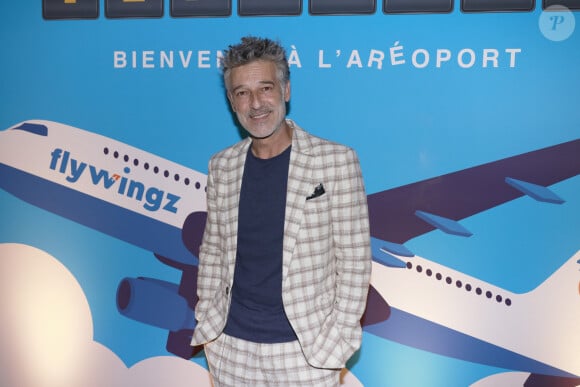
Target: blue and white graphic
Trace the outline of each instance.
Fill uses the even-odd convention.
[[[291,75],[290,117],[311,133],[352,146],[359,156],[369,200],[374,261],[369,306],[365,315],[363,346],[346,366],[345,385],[350,386],[573,386],[580,385],[580,236],[580,72],[580,40],[575,24],[579,8],[570,0],[557,9],[551,2],[433,2],[438,9],[409,8],[405,2],[301,2],[284,2],[287,8],[277,10],[262,2],[155,2],[154,16],[134,18],[147,2],[64,0],[2,3],[2,34],[0,108],[0,330],[1,348],[0,385],[45,386],[111,385],[210,385],[203,352],[187,344],[194,320],[197,253],[205,219],[206,166],[211,155],[244,136],[231,113],[222,87],[219,60],[223,49],[248,34],[278,38],[288,50]],[[107,6],[115,4],[118,13],[107,14]]]

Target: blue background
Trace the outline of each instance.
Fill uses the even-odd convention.
[[[313,16],[306,13],[290,17],[239,17],[235,10],[229,18],[170,18],[167,3],[163,18],[106,20],[102,6],[98,20],[43,20],[41,0],[0,3],[2,47],[0,54],[0,130],[29,119],[53,120],[108,136],[205,173],[210,155],[240,139],[228,109],[215,54],[248,33],[278,39],[289,49],[296,48],[303,67],[292,66],[290,116],[311,133],[353,146],[359,154],[368,194],[575,139],[580,138],[580,38],[577,32],[560,43],[545,38],[538,25],[541,9],[523,13],[464,14],[457,8],[449,14],[384,15],[380,8],[373,15],[345,16]],[[123,277],[148,276],[179,283],[179,272],[161,264],[148,252],[29,205],[0,190],[0,242],[20,242],[39,247],[61,260],[83,287],[93,314],[95,339],[113,350],[128,366],[151,356],[165,355],[165,331],[129,320],[118,313],[114,303],[117,285]],[[470,238],[456,238],[435,230],[406,244],[415,253],[517,293],[532,290],[578,250],[580,223],[580,179],[575,177],[551,187],[568,202],[560,206],[539,203],[525,197],[467,219],[461,223],[475,234]],[[439,356],[365,334],[362,348],[351,370],[364,385],[463,386],[503,370]],[[174,69],[113,68],[113,52],[176,50]],[[466,47],[474,50],[478,58],[473,68],[462,68],[455,62],[457,53]],[[411,65],[411,53],[418,48],[431,52],[431,63],[424,70]],[[481,55],[486,47],[500,50],[499,67],[482,68]],[[391,66],[388,51],[397,41],[403,48],[405,65]],[[365,67],[371,49],[386,53],[382,69]],[[436,49],[450,49],[454,58],[437,69],[433,63]],[[358,50],[365,68],[346,68],[345,63],[352,50]],[[197,50],[210,50],[210,69],[196,66]],[[189,69],[180,68],[177,50],[193,51]],[[509,67],[507,48],[520,48],[514,68]],[[318,50],[324,50],[329,69],[318,67]],[[192,360],[205,365],[202,355]]]

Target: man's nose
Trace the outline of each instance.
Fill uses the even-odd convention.
[[[250,94],[250,106],[253,108],[258,108],[262,105],[261,98],[259,94],[260,93],[252,92]]]

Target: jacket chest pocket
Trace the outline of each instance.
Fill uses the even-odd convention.
[[[331,219],[330,214],[330,204],[328,199],[328,195],[323,195],[306,201],[303,214],[304,219],[303,226],[304,227],[310,230],[315,229],[324,229],[329,227]]]
[[[306,201],[303,214],[300,230],[298,247],[303,254],[308,257],[312,265],[316,267],[325,265],[326,256],[329,254],[332,243],[332,229],[330,205],[327,194],[322,196]]]

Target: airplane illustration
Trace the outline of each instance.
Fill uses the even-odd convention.
[[[471,232],[458,222],[465,218],[526,195],[539,201],[557,204],[565,202],[549,186],[580,174],[580,139],[564,143],[403,186],[368,195],[373,257],[373,271],[367,309],[362,320],[365,331],[383,338],[442,355],[531,374],[526,386],[575,386],[580,384],[580,250],[537,288],[527,293],[517,294],[415,255],[404,244],[411,239],[437,229],[453,235],[469,236]],[[183,272],[179,285],[152,278],[124,278],[117,289],[117,307],[120,313],[132,319],[168,330],[167,351],[189,360],[198,349],[188,346],[195,323],[194,312],[198,254],[206,218],[205,207],[206,175],[110,138],[60,123],[41,120],[30,120],[18,124],[0,133],[0,188],[29,203],[152,252],[158,260]]]

